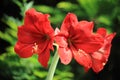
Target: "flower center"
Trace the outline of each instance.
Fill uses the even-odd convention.
[[[49,40],[50,39],[49,35],[45,34],[43,38],[45,40]]]
[[[72,42],[70,38],[68,38],[67,43],[68,41],[68,46],[72,45]]]

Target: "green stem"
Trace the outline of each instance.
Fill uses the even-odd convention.
[[[54,44],[57,48],[54,56],[52,62],[50,66],[46,80],[53,80],[53,78],[56,68],[57,64],[59,60],[59,57],[57,51],[58,53],[58,45],[56,44]]]

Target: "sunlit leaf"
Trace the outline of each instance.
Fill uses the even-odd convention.
[[[97,21],[106,25],[110,25],[109,26],[112,24],[111,21],[110,16],[102,15],[98,17],[97,20]]]
[[[78,5],[68,2],[59,2],[57,5],[58,8],[61,8],[67,10],[67,11],[76,9],[77,7],[78,9]]]
[[[47,72],[43,72],[36,70],[35,70],[33,74],[38,77],[41,78],[45,78],[47,76]]]
[[[25,12],[26,11],[32,7],[34,2],[32,1],[28,2],[30,3],[26,3],[24,4],[25,8]]]
[[[54,9],[51,7],[44,5],[35,5],[34,8],[38,11],[40,11],[44,13],[53,13]]]

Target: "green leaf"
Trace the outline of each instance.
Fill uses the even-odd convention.
[[[11,35],[7,33],[9,32],[2,33],[4,32],[0,32],[0,38],[8,42],[12,45],[14,45],[16,41],[14,38],[10,36]]]
[[[25,11],[24,12],[31,8],[32,7],[34,2],[32,1],[28,2],[30,3],[26,3],[24,4],[25,8]]]
[[[64,18],[64,14],[60,13],[62,14],[55,14],[54,16],[50,17],[51,22],[57,25],[57,27],[60,27],[61,26],[60,23],[63,19]]]
[[[96,15],[98,11],[98,5],[99,7],[98,2],[98,0],[78,0],[78,1],[80,5],[86,12],[89,16],[90,18],[94,18]]]
[[[70,2],[59,2],[57,5],[58,8],[60,8],[64,9],[68,11],[73,10],[78,8],[78,5],[74,4]]]
[[[6,29],[6,33],[7,31],[9,35],[10,33],[11,37],[13,37],[15,39],[17,39],[17,31],[15,30],[10,29]]]
[[[15,18],[10,16],[4,15],[2,19],[0,20],[6,24],[12,29],[17,31],[17,26],[21,25],[23,23],[21,21]]]
[[[97,20],[99,23],[102,23],[109,26],[112,24],[110,17],[111,16],[104,15],[102,15],[98,17]]]
[[[14,3],[18,5],[21,11],[20,13],[22,17],[23,16],[24,16],[26,11],[32,7],[34,2],[33,1],[27,2],[27,0],[22,0],[22,2],[19,0],[13,0]]]
[[[45,78],[47,76],[47,72],[41,71],[43,72],[36,70],[35,70],[33,74],[38,77],[41,78]]]
[[[44,5],[35,5],[34,8],[38,11],[40,11],[44,13],[53,13],[54,11],[55,10],[51,7]]]
[[[53,80],[72,80],[72,79],[74,75],[73,73],[68,71],[64,71],[56,70],[56,75],[55,75]],[[58,74],[58,75],[57,76],[57,74]]]
[[[12,0],[17,6],[22,7],[23,7],[23,4],[18,0]]]

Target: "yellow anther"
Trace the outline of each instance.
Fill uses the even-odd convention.
[[[38,47],[37,43],[34,43],[33,50],[32,51],[33,53],[37,53],[38,49]]]

